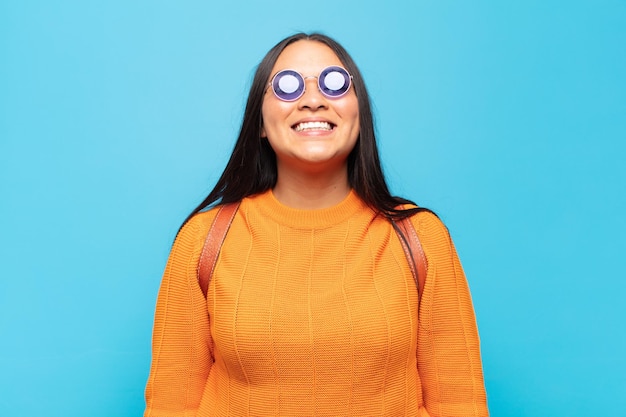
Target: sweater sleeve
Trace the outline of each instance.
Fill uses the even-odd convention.
[[[200,254],[212,217],[210,213],[202,213],[193,217],[182,229],[176,238],[168,259],[157,298],[152,341],[152,360],[150,373],[145,392],[146,406],[144,417],[170,417],[194,415],[200,403],[209,372],[213,362],[208,313],[206,301],[197,281],[197,267]]]
[[[480,417],[488,416],[487,404],[481,362],[478,331],[470,294],[467,282],[454,246],[446,228],[437,217],[426,211],[415,216],[413,220],[425,252],[428,270],[419,309],[418,338],[418,370],[421,381],[424,406],[431,417],[463,417],[467,416]]]

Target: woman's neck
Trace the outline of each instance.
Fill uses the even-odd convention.
[[[281,203],[292,208],[305,209],[320,209],[335,206],[345,199],[351,189],[348,181],[347,172],[347,166],[343,169],[338,170],[306,172],[301,170],[278,169],[278,174],[277,183],[273,190],[274,197]]]

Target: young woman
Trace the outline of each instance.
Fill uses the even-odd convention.
[[[368,94],[360,72],[346,51],[336,41],[319,34],[296,34],[275,45],[260,63],[252,84],[239,137],[225,170],[212,192],[189,217],[177,235],[164,275],[156,306],[151,371],[146,390],[146,417],[198,416],[488,416],[476,324],[467,283],[447,230],[435,215],[389,193],[379,161]],[[241,202],[222,246],[206,297],[198,284],[198,263],[205,240],[220,204]],[[390,220],[410,217],[424,249],[428,269],[420,297],[400,240]]]

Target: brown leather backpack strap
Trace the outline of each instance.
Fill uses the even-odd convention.
[[[420,302],[425,283],[427,272],[427,260],[417,233],[409,217],[403,219],[392,222],[400,240],[416,284],[418,291],[418,299]]]
[[[237,202],[223,205],[219,208],[214,220],[208,232],[198,264],[198,281],[203,293],[206,298],[209,285],[213,274],[217,259],[227,232],[241,203]]]

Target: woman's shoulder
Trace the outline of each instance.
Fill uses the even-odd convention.
[[[446,226],[440,218],[432,211],[428,209],[423,209],[409,217],[421,241],[422,239],[433,243],[439,241],[449,241],[449,232]]]
[[[201,238],[207,234],[215,218],[220,206],[216,206],[207,210],[196,213],[183,224],[178,233],[177,239],[182,237],[187,238]]]
[[[432,210],[412,204],[406,204],[402,206],[405,210],[418,209],[420,210],[409,216],[413,225],[418,231],[425,228],[428,229],[432,229],[447,230],[444,224],[438,216]]]

